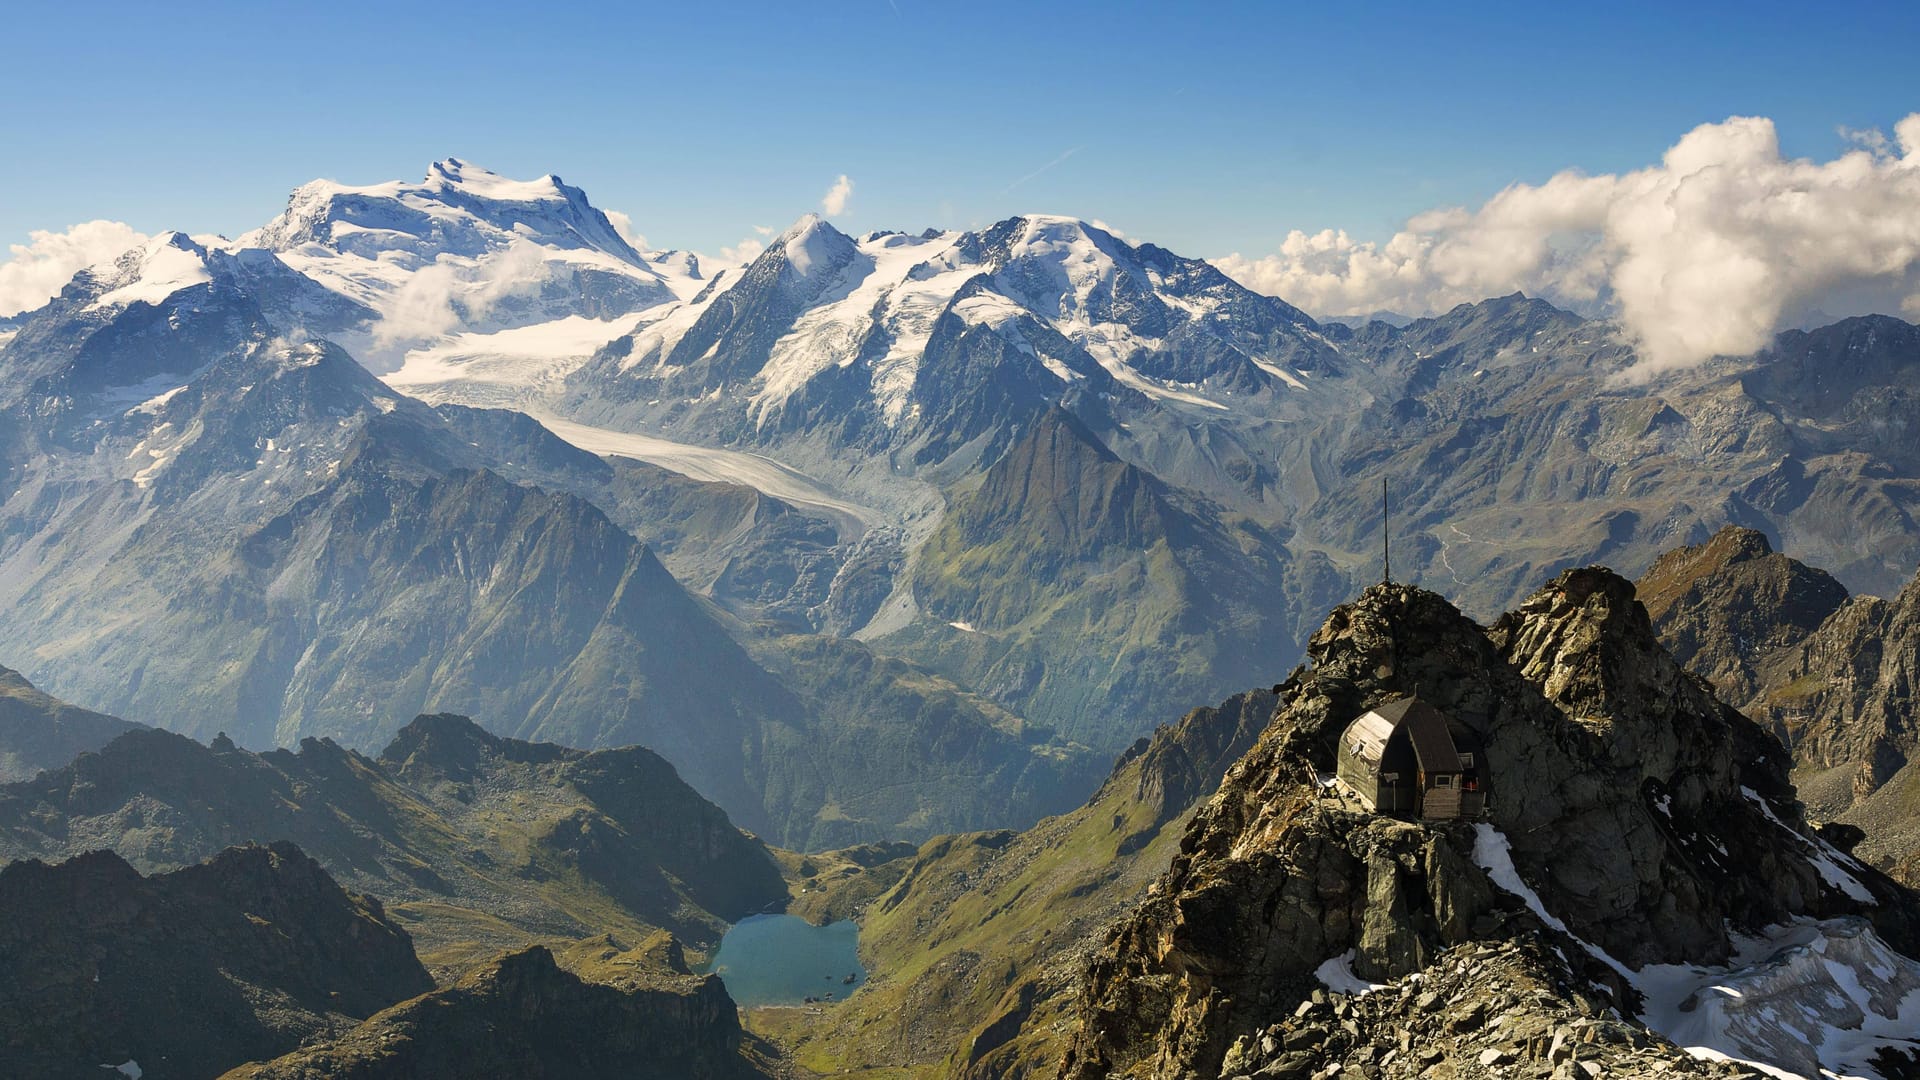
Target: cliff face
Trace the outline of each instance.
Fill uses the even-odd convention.
[[[0,870],[0,1013],[0,1071],[17,1076],[99,1076],[100,1066],[133,1062],[152,1080],[211,1077],[240,1062],[276,1055],[431,988],[432,981],[413,953],[409,937],[374,899],[347,893],[292,844],[230,849],[199,865],[146,879],[112,852],[94,852],[54,866],[27,860]]]
[[[1920,740],[1914,709],[1920,704],[1920,577],[1889,600],[1861,596],[1846,603],[1807,638],[1776,661],[1774,681],[1750,711],[1790,739],[1806,799],[1820,814],[1863,829],[1860,854],[1910,884],[1920,884]]]
[[[271,1062],[246,1066],[227,1074],[230,1080],[459,1080],[471,1077],[582,1079],[669,1075],[697,1080],[723,1080],[760,1075],[746,1056],[736,1010],[717,977],[680,976],[611,985],[584,981],[559,967],[548,950],[537,946],[501,958],[453,986],[437,990],[387,1010],[334,1039],[302,1048]]]
[[[1865,868],[1847,862],[1806,833],[1779,744],[1719,701],[1661,648],[1629,582],[1595,567],[1566,572],[1488,629],[1477,626],[1436,595],[1399,585],[1377,586],[1334,612],[1310,643],[1311,666],[1286,683],[1274,722],[1190,823],[1171,868],[1094,957],[1062,1076],[1218,1076],[1230,1047],[1294,1014],[1343,955],[1353,977],[1380,982],[1428,970],[1446,950],[1508,941],[1556,923],[1592,951],[1565,940],[1559,977],[1610,986],[1613,1005],[1629,1015],[1635,1003],[1628,973],[1652,963],[1719,963],[1733,955],[1732,930],[1752,930],[1802,915],[1870,914],[1889,938],[1911,950],[1914,926],[1906,894]],[[1486,823],[1422,823],[1372,815],[1315,779],[1331,772],[1336,740],[1348,721],[1374,705],[1415,692],[1471,731],[1483,747],[1493,796]],[[1554,920],[1528,913],[1512,889],[1521,882]]]

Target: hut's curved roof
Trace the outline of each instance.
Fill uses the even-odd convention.
[[[1393,701],[1365,713],[1350,724],[1342,737],[1343,745],[1357,757],[1377,764],[1381,759],[1387,742],[1396,729],[1404,725],[1421,769],[1427,772],[1460,772],[1461,766],[1458,751],[1450,734],[1445,716],[1427,702],[1411,696]]]
[[[1356,758],[1376,764],[1382,759],[1386,744],[1397,724],[1377,710],[1372,710],[1363,714],[1349,725],[1342,736],[1342,745]]]

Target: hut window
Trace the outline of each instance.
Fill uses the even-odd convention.
[[[1396,772],[1385,772],[1380,775],[1381,781],[1389,784],[1398,783],[1400,779],[1400,774]]]
[[[1460,753],[1459,758],[1461,763],[1464,768],[1473,768],[1475,765],[1473,753]]]
[[[1434,777],[1434,783],[1436,787],[1451,787],[1454,779],[1452,775],[1448,774],[1439,774]]]

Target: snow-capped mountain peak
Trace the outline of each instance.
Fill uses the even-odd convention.
[[[850,237],[836,229],[818,214],[807,213],[780,235],[778,247],[795,276],[803,280],[839,267],[857,247],[856,242]]]
[[[644,316],[636,332],[606,354],[621,378],[657,378],[675,386],[655,396],[687,400],[738,391],[751,424],[764,429],[798,397],[810,410],[829,397],[856,408],[848,392],[858,392],[884,429],[911,428],[916,417],[943,414],[958,370],[1006,381],[1034,399],[1056,397],[1083,380],[1100,392],[1116,383],[1167,404],[1219,412],[1234,395],[1293,392],[1305,386],[1304,373],[1329,363],[1333,352],[1309,319],[1278,301],[1252,294],[1209,266],[1147,245],[1134,246],[1106,228],[1074,218],[1035,214],[1011,218],[977,232],[871,233],[854,240],[814,213],[794,221],[751,265],[686,304]]]
[[[375,313],[367,325],[337,338],[375,371],[393,373],[397,384],[415,387],[449,376],[449,347],[460,358],[486,357],[490,380],[520,381],[514,362],[525,357],[538,369],[526,379],[545,377],[555,346],[525,332],[542,325],[564,326],[566,341],[613,338],[632,324],[621,319],[685,296],[689,266],[656,266],[632,247],[585,193],[550,174],[535,180],[513,180],[456,157],[432,163],[422,181],[353,186],[322,179],[299,187],[277,219],[234,242],[233,249],[264,248],[313,281]],[[420,371],[408,374],[406,368],[426,352],[434,354]],[[512,330],[517,344],[482,340]]]
[[[549,174],[534,181],[517,181],[460,159],[452,157],[431,163],[423,187],[458,191],[473,197],[509,202],[563,201],[567,198],[565,186],[557,175]]]
[[[124,306],[139,302],[156,305],[177,291],[212,280],[207,249],[179,231],[167,231],[153,237],[144,245],[124,253],[111,263],[93,269],[94,280],[105,290],[92,301],[95,307]]]
[[[454,157],[431,164],[423,182],[393,181],[359,187],[321,179],[295,189],[285,211],[271,223],[238,239],[236,247],[258,247],[284,252],[316,244],[340,253],[376,258],[409,255],[428,260],[443,253],[475,258],[519,238],[560,250],[592,250],[644,271],[645,262],[583,193],[550,174],[536,181],[515,181]]]

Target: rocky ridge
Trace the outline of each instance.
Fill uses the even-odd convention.
[[[1911,720],[1912,690],[1920,658],[1920,578],[1891,598],[1848,595],[1828,574],[1776,552],[1758,531],[1729,527],[1703,545],[1678,549],[1662,557],[1638,583],[1658,633],[1680,662],[1712,681],[1720,694],[1782,739],[1793,754],[1795,781],[1813,816],[1839,823],[1831,834],[1851,850],[1910,884],[1920,880],[1920,774],[1908,765],[1920,750]]]
[[[19,673],[0,666],[0,784],[28,779],[41,771],[62,766],[83,751],[97,749],[118,736],[142,725],[69,705],[39,691]]]
[[[464,717],[437,715],[418,718],[376,759],[323,740],[306,740],[298,751],[248,752],[219,737],[210,748],[160,730],[140,730],[27,782],[0,787],[0,858],[65,858],[90,849],[112,849],[146,872],[173,870],[253,839],[292,840],[353,888],[384,896],[439,970],[456,969],[532,940],[563,941],[614,930],[632,938],[663,927],[704,946],[717,940],[727,922],[783,902],[788,890],[770,851],[686,785],[666,761],[639,747],[589,752],[492,736]]]
[[[1767,669],[1774,653],[1802,642],[1849,599],[1847,590],[1829,574],[1774,551],[1763,532],[1730,525],[1701,545],[1680,547],[1661,556],[1636,582],[1636,592],[1666,647],[1683,667],[1710,680],[1724,701],[1746,707],[1770,680]]]
[[[748,1052],[734,1005],[716,976],[692,976],[682,962],[677,971],[642,979],[629,976],[614,983],[588,982],[560,968],[549,950],[537,946],[501,958],[457,982],[376,1014],[354,1029],[272,1060],[227,1072],[227,1080],[451,1080],[482,1076],[594,1080],[642,1076],[670,1076],[698,1080],[731,1080],[768,1075]]]
[[[1458,1078],[1533,1077],[1567,1080],[1661,1076],[1757,1077],[1750,1067],[1683,1056],[1643,1027],[1623,1020],[1607,995],[1569,978],[1565,964],[1540,937],[1525,936],[1499,943],[1463,943],[1421,971],[1384,988],[1353,993],[1316,989],[1285,1018],[1234,1040],[1222,1059],[1219,1076],[1278,1080],[1353,1080],[1394,1077]]]

